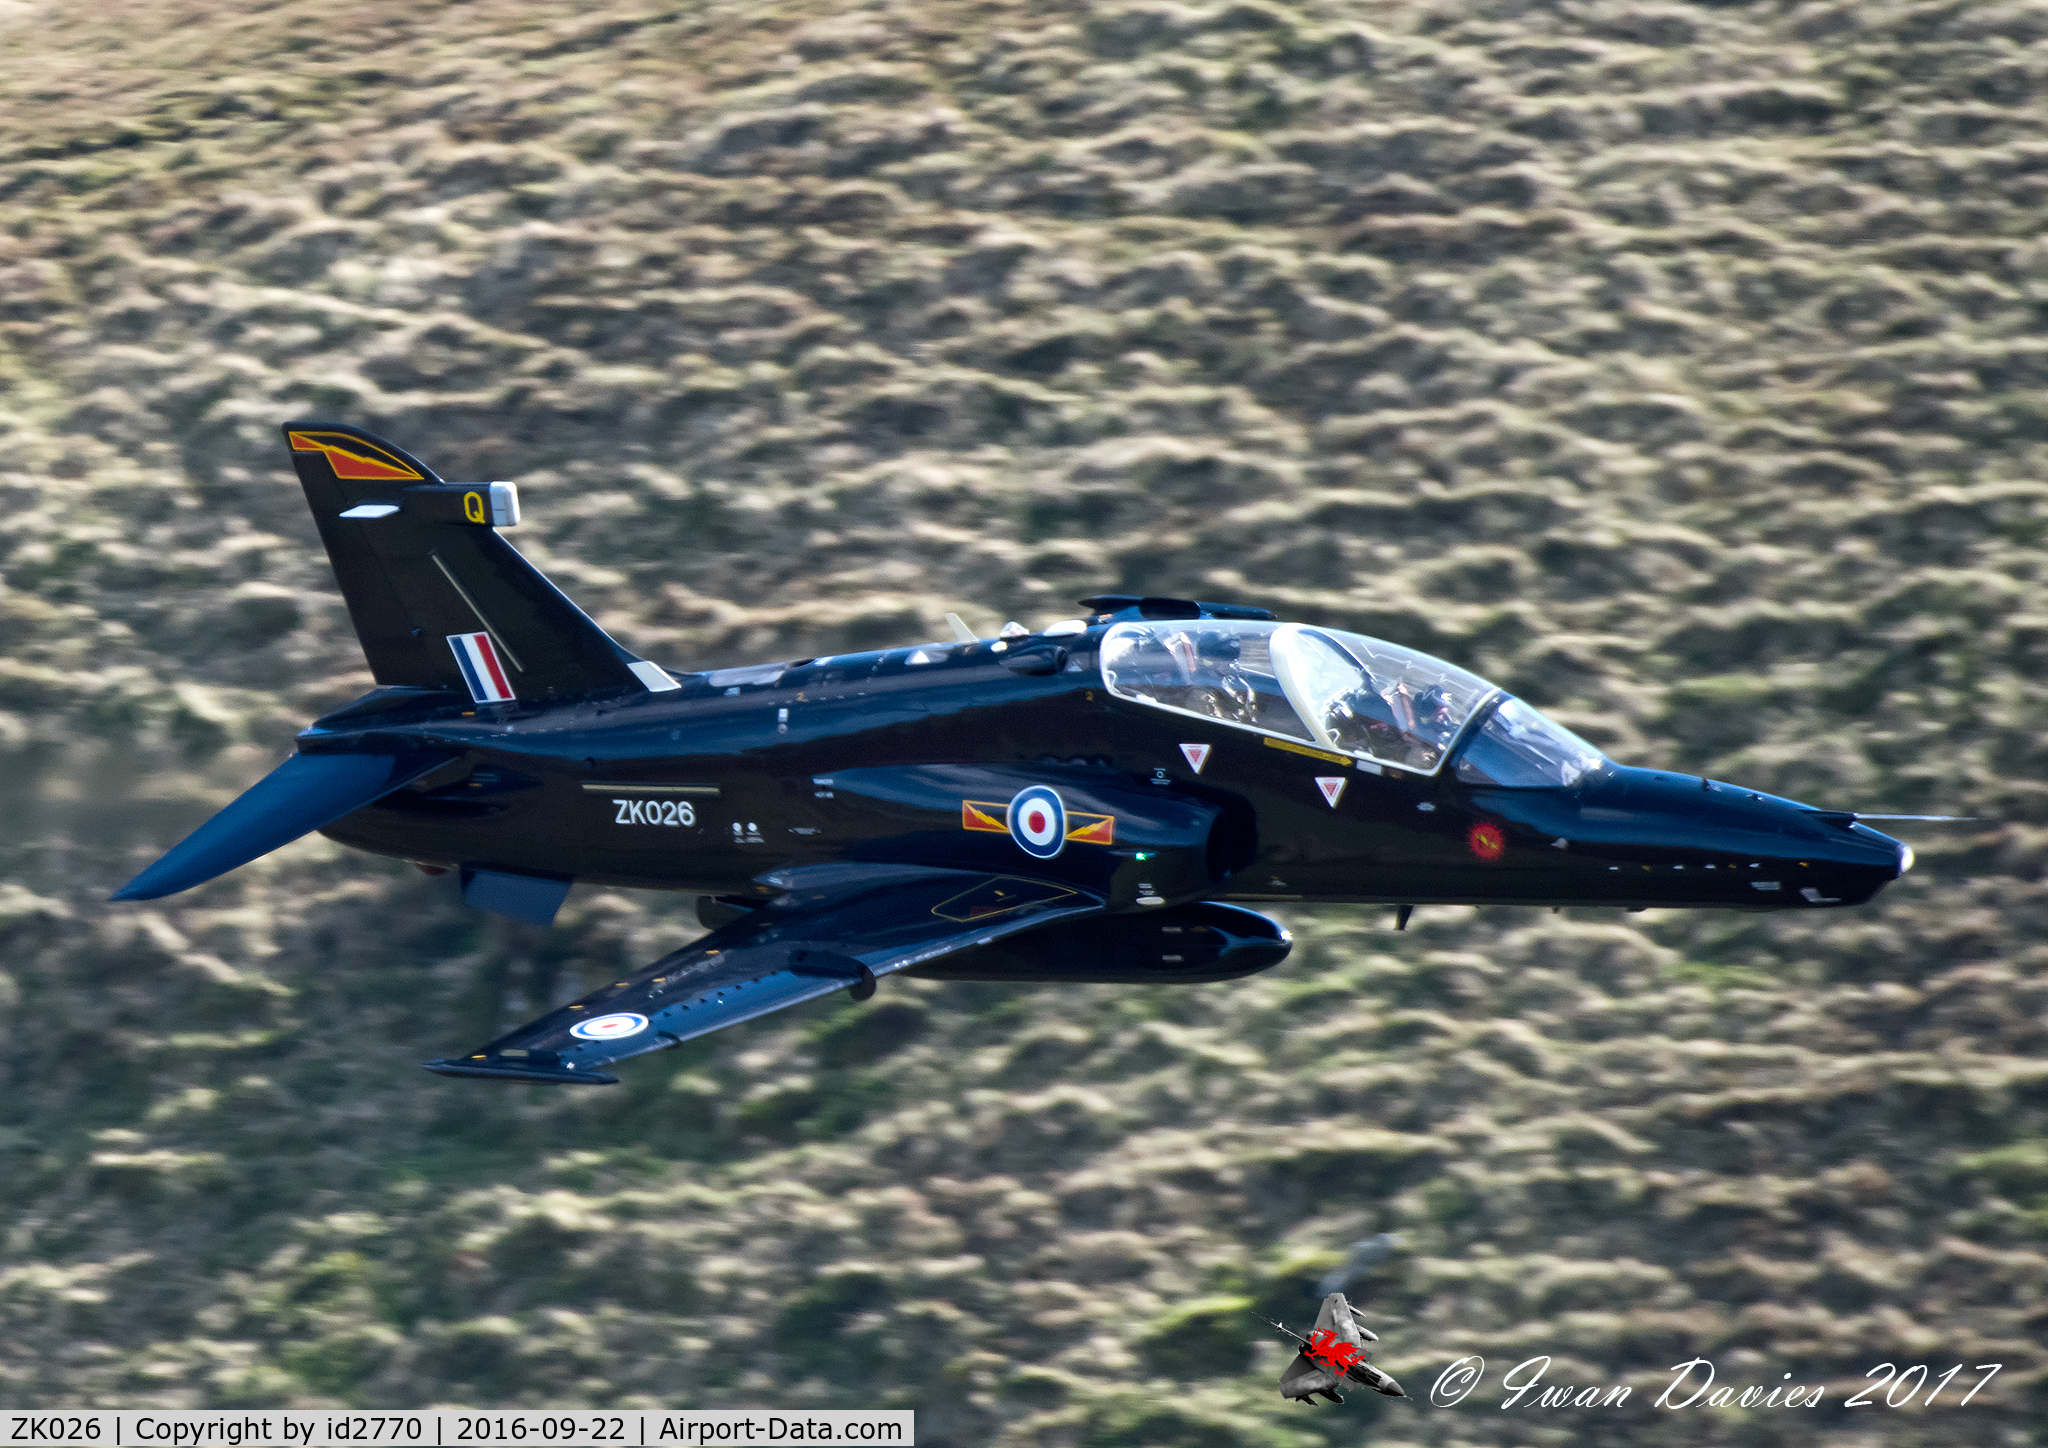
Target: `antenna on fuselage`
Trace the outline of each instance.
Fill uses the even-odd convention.
[[[1922,821],[1929,822],[1978,822],[1983,817],[1971,817],[1935,815],[1881,814],[1869,814],[1854,812],[1856,820]]]
[[[955,612],[948,612],[945,616],[948,624],[952,630],[956,641],[964,643],[978,642],[978,636]]]

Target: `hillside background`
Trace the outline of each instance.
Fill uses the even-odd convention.
[[[1031,1448],[1381,1444],[1931,1445],[2048,1443],[2048,746],[2041,735],[2048,650],[2048,3],[1473,1],[1462,3],[480,0],[0,0],[0,1122],[0,1404],[915,1406],[923,1443]],[[622,1087],[586,1093],[443,1081],[416,1068],[693,934],[690,900],[581,890],[547,933],[465,912],[449,885],[314,839],[175,900],[110,908],[106,893],[286,754],[295,728],[369,684],[274,426],[310,414],[373,427],[455,477],[517,478],[529,516],[517,542],[612,631],[672,666],[702,667],[943,637],[942,613],[1042,625],[1098,589],[1229,598],[1435,650],[1530,698],[1630,762],[1696,770],[1835,807],[1985,816],[1915,833],[1921,867],[1867,909],[1803,917],[1424,910],[1404,935],[1378,910],[1292,912],[1296,956],[1268,977],[1178,992],[889,984],[864,1008],[834,1000],[631,1064]],[[1354,1281],[1412,1392],[1465,1352],[1488,1357],[1490,1386],[1459,1408],[1282,1405],[1272,1386],[1286,1356],[1245,1307],[1300,1322],[1351,1242],[1385,1231],[1400,1245]],[[1735,1383],[1828,1383],[1819,1411],[1652,1413],[1669,1365],[1699,1354]],[[2005,1366],[1970,1407],[1838,1409],[1878,1362]],[[1627,1410],[1499,1410],[1499,1369],[1543,1352],[1556,1382],[1639,1384]]]

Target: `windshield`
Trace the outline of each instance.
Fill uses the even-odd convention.
[[[1433,772],[1463,723],[1495,690],[1483,680],[1430,656],[1365,636],[1305,625],[1225,620],[1117,624],[1104,637],[1101,655],[1105,681],[1114,695],[1209,718],[1410,770]]]
[[[1568,786],[1608,763],[1600,750],[1512,696],[1503,700],[1460,752],[1455,768],[1455,777],[1466,783],[1523,788]]]

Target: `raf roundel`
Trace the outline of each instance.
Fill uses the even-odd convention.
[[[1011,836],[1026,853],[1036,858],[1049,859],[1059,855],[1065,843],[1067,831],[1066,809],[1058,794],[1050,787],[1039,785],[1025,788],[1012,797],[1008,810],[1008,826]]]
[[[571,1028],[571,1034],[586,1040],[609,1041],[631,1036],[646,1030],[649,1024],[647,1017],[636,1013],[627,1012],[610,1014],[579,1022]]]

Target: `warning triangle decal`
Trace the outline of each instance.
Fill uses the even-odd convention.
[[[1211,750],[1211,745],[1199,743],[1183,743],[1178,746],[1197,776],[1201,773]]]
[[[1315,782],[1326,801],[1332,808],[1336,807],[1348,781],[1346,777],[1316,777]]]

